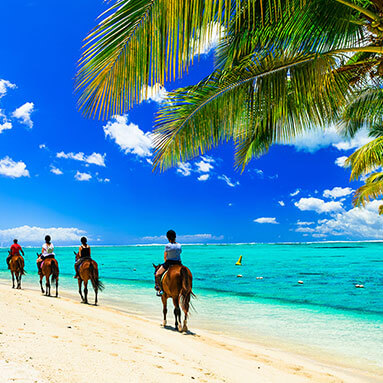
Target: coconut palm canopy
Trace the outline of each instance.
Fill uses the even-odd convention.
[[[279,1],[253,0],[191,0],[183,2],[176,0],[118,0],[101,17],[101,22],[87,37],[77,76],[77,87],[80,107],[86,115],[104,118],[127,111],[131,106],[145,98],[144,90],[146,86],[174,79],[187,71],[199,49],[198,40],[210,36],[214,25],[220,25],[222,32],[215,54],[215,67],[213,73],[197,84],[170,92],[156,119],[154,167],[163,169],[204,153],[225,140],[234,140],[237,167],[243,168],[250,159],[263,153],[273,144],[291,139],[306,129],[321,128],[336,122],[346,135],[353,136],[361,126],[377,130],[381,125],[381,84],[383,43],[383,0],[293,0]],[[366,152],[372,153],[366,149],[349,161],[353,167],[353,177],[369,172],[373,167],[381,165],[380,156],[373,155],[359,162]],[[355,202],[362,203],[364,197],[358,197]]]

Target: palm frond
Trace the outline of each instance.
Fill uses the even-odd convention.
[[[373,171],[379,167],[383,165],[383,137],[379,137],[366,144],[357,150],[347,159],[346,164],[351,166],[351,179],[357,179],[361,176],[369,173]]]
[[[224,71],[216,71],[214,75],[197,85],[176,91],[169,95],[169,99],[157,115],[154,145],[156,153],[154,164],[161,169],[165,169],[179,162],[203,153],[224,140],[234,139],[238,148],[237,165],[244,164],[249,157],[249,153],[264,152],[270,144],[291,138],[304,129],[323,123],[325,118],[336,114],[336,110],[348,96],[348,82],[346,77],[331,70],[336,61],[330,56],[291,54],[287,52],[269,52],[262,57],[251,55],[233,69]],[[255,149],[255,142],[262,142],[263,149]],[[268,137],[267,144],[264,137]]]
[[[345,108],[341,121],[339,125],[342,133],[353,138],[357,131],[363,128],[371,129],[375,127],[383,125],[383,90],[381,81],[377,79],[375,84],[366,85],[364,89],[357,91],[352,102]]]
[[[354,195],[353,202],[354,206],[365,206],[369,201],[373,199],[377,199],[383,196],[383,172],[378,172],[371,175],[366,181],[364,185],[357,189]],[[383,214],[382,206],[379,207],[379,214]]]

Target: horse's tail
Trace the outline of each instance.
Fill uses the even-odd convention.
[[[185,312],[188,312],[189,310],[191,296],[195,297],[194,293],[192,291],[192,279],[189,275],[188,270],[185,266],[182,266],[180,271],[182,286],[180,294],[181,298],[181,304]]]
[[[98,270],[95,268],[93,262],[95,261],[91,261],[89,267],[89,271],[91,280],[94,287],[101,291],[104,289],[104,285],[103,284],[99,279]]]
[[[56,267],[56,263],[55,259],[52,259],[51,262],[51,273],[52,283],[56,280],[58,279],[59,273],[58,267]]]
[[[21,275],[25,275],[24,266],[24,262],[22,258],[20,257],[19,256],[17,260],[16,260],[18,268],[19,271]]]

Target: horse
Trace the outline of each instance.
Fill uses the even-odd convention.
[[[59,268],[57,260],[54,258],[45,258],[42,264],[40,278],[40,282],[41,292],[47,296],[51,296],[51,286],[50,279],[51,277],[51,282],[56,284],[56,295],[54,296],[58,297],[58,286],[59,272]],[[42,281],[44,277],[45,275],[46,281],[46,291],[44,292]]]
[[[192,291],[192,274],[188,268],[182,265],[173,265],[168,270],[162,279],[162,287],[163,293],[161,297],[163,306],[163,326],[166,326],[167,304],[168,297],[173,299],[175,321],[175,328],[182,333],[188,331],[187,322],[191,296],[196,297]],[[185,316],[183,326],[181,324],[181,316],[180,303]],[[161,265],[152,264],[156,272]]]
[[[17,289],[21,289],[21,281],[22,275],[25,275],[24,266],[24,258],[20,255],[13,255],[10,260],[9,262],[9,266],[12,276],[12,288],[15,288],[15,275],[16,277],[17,285]]]
[[[88,290],[87,286],[90,279],[95,293],[95,306],[98,302],[98,290],[103,291],[104,287],[103,283],[99,280],[98,267],[98,263],[90,258],[85,258],[82,262],[79,267],[78,273],[79,275],[78,281],[79,289],[79,293],[81,297],[83,303],[88,304],[88,300],[87,298],[88,294]],[[82,282],[84,282],[84,296],[82,293]],[[78,253],[74,252],[77,257]]]

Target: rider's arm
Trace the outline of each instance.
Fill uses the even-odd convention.
[[[167,260],[167,251],[165,250],[164,255],[164,259],[166,263]]]
[[[23,255],[24,256],[25,256],[24,252],[22,248],[20,248],[20,250]]]
[[[78,253],[78,258],[82,257],[81,256],[81,252],[82,248],[80,245]]]

